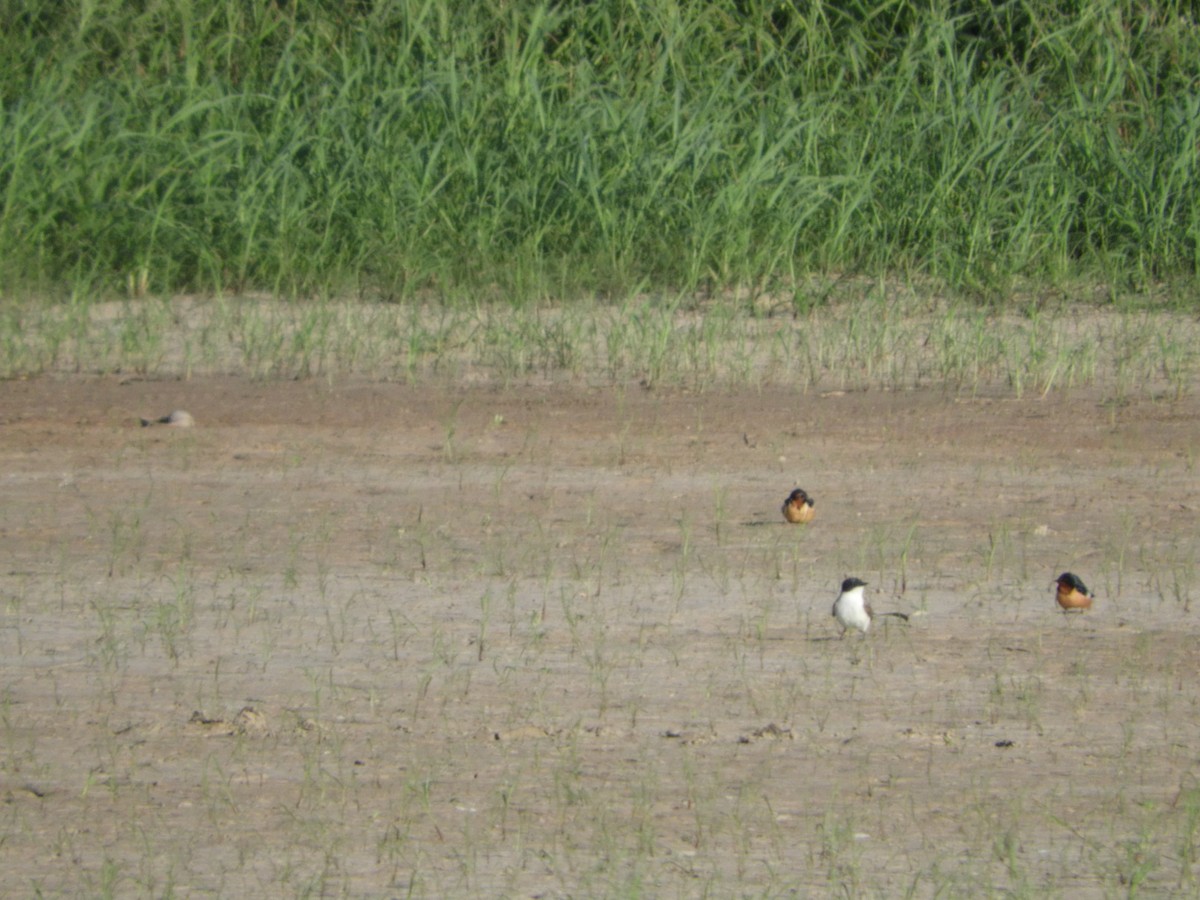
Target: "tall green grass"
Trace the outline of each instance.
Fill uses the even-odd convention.
[[[28,0],[0,3],[0,285],[8,293],[160,293],[257,290],[385,297],[482,292],[519,302],[539,297],[755,285],[776,291],[811,271],[919,274],[954,289],[997,298],[1017,283],[1097,278],[1126,289],[1164,280],[1192,284],[1198,267],[1200,218],[1196,172],[1200,132],[1200,33],[1190,4],[1169,0],[1076,2],[764,2],[528,3],[395,0],[260,2],[256,0]]]

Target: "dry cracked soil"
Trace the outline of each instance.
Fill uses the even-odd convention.
[[[1016,400],[917,392],[663,391],[640,387],[406,385],[201,378],[186,381],[47,377],[7,382],[0,397],[2,727],[0,893],[6,896],[1071,896],[1198,893],[1200,698],[1197,592],[1200,402],[1112,401],[1087,390]],[[841,639],[829,608],[845,576],[863,577],[875,608],[912,614]],[[1079,573],[1098,598],[1087,614],[1058,613],[1050,581],[1064,569]],[[813,524],[785,525],[778,506],[797,484],[817,498]],[[194,415],[194,428],[138,424],[178,409]]]

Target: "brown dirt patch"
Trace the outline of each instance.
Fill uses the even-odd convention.
[[[1195,891],[1200,801],[1196,625],[1199,402],[1107,404],[1087,393],[1019,401],[960,401],[936,392],[808,395],[779,390],[722,395],[562,386],[464,389],[381,384],[263,383],[230,378],[172,382],[43,379],[5,384],[1,402],[4,694],[0,892],[62,894],[531,896],[934,893],[1111,896],[1141,889]],[[918,613],[907,626],[888,619],[864,639],[839,640],[828,607],[844,575],[866,578],[875,608]],[[1099,597],[1092,613],[1067,617],[1054,610],[1050,580],[1065,568],[1079,573]],[[806,528],[783,525],[777,507],[797,483],[816,497],[818,518]],[[138,426],[176,408],[193,413],[194,429]]]

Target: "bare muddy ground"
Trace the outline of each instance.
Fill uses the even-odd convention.
[[[212,379],[155,382],[45,379],[5,383],[0,397],[2,730],[0,892],[7,896],[513,896],[1006,895],[1098,897],[1197,891],[1200,818],[1200,644],[1197,639],[1200,402],[1110,402],[1086,392],[1020,400],[959,400],[938,392],[821,394],[525,387],[506,389]],[[865,578],[875,608],[914,614],[842,640],[828,610],[844,576]],[[1053,605],[1051,579],[1069,568],[1099,596],[1091,613],[1065,617]],[[796,484],[817,498],[815,523],[784,525],[778,506]],[[138,425],[176,408],[192,413],[194,429]]]

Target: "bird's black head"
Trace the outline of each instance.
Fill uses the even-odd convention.
[[[849,577],[842,582],[841,589],[844,593],[858,587],[864,587],[867,583],[856,577]]]
[[[1072,573],[1068,572],[1064,572],[1056,579],[1056,583],[1061,586],[1087,594],[1089,593],[1082,580]]]
[[[807,494],[803,489],[797,488],[788,495],[788,501],[793,503],[814,505],[814,501]]]

